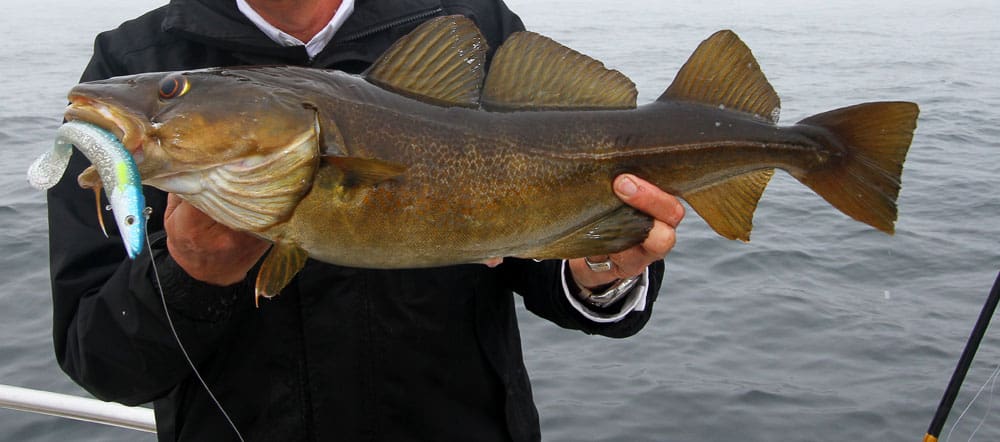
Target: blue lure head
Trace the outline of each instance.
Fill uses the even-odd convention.
[[[142,251],[145,238],[146,221],[144,210],[145,203],[141,185],[122,185],[107,194],[114,213],[114,217],[125,248],[129,258],[134,259]]]
[[[133,259],[141,252],[145,238],[146,221],[144,212],[145,204],[139,172],[131,155],[122,147],[113,160],[111,167],[102,171],[102,180],[105,185],[105,190],[114,213],[114,217],[129,258]],[[112,143],[116,149],[120,147],[120,143]]]

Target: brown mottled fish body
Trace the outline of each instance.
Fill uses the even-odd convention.
[[[325,191],[307,194],[281,233],[299,244],[322,244],[322,249],[307,249],[311,255],[330,262],[373,267],[413,267],[416,262],[429,266],[483,261],[491,257],[514,256],[541,258],[581,256],[547,248],[574,229],[587,226],[624,208],[611,189],[611,182],[618,173],[628,172],[647,178],[665,190],[680,195],[720,178],[759,170],[764,165],[798,171],[811,167],[825,155],[820,145],[806,137],[745,115],[699,105],[656,102],[633,110],[488,113],[464,108],[443,108],[377,90],[351,106],[345,106],[342,94],[328,94],[334,119],[341,133],[351,133],[344,151],[334,155],[376,159],[408,166],[399,177],[363,191],[336,186],[343,179],[337,166],[321,165],[314,186]],[[330,223],[316,223],[317,216],[329,217]],[[645,218],[635,217],[635,224],[647,226]],[[717,176],[707,176],[702,169],[712,169]],[[722,147],[732,154],[719,155]],[[624,220],[633,215],[625,209]],[[594,255],[604,246],[595,245]]]
[[[732,32],[722,31],[703,42],[658,101],[636,107],[634,86],[625,76],[535,33],[516,33],[497,52],[488,77],[485,72],[485,43],[472,22],[458,16],[430,20],[395,45],[363,76],[297,67],[253,67],[139,75],[80,85],[71,92],[67,119],[83,119],[113,130],[136,156],[143,182],[180,195],[222,223],[275,242],[258,278],[258,295],[276,294],[310,257],[343,265],[380,268],[413,268],[485,261],[495,257],[570,258],[618,251],[643,241],[653,221],[622,203],[611,190],[613,177],[631,172],[686,200],[721,236],[748,241],[755,207],[775,168],[787,171],[851,217],[892,233],[902,166],[915,126],[917,106],[906,102],[867,103],[816,115],[787,128],[776,125],[779,100],[747,48]],[[159,89],[159,98],[141,97]]]

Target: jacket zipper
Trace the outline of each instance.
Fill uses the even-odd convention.
[[[342,39],[336,40],[340,43],[349,42],[382,32],[395,27],[404,25],[425,19],[439,14],[444,11],[442,7],[438,7],[430,10],[403,17],[389,22],[351,34]]]

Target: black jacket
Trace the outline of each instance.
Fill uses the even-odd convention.
[[[97,225],[93,196],[76,185],[76,175],[87,165],[85,157],[76,153],[63,181],[48,193],[55,348],[62,369],[96,397],[132,405],[154,401],[160,440],[224,440],[236,438],[186,363],[166,322],[160,297],[154,286],[150,256],[154,256],[179,336],[215,394],[248,440],[538,440],[539,426],[521,348],[511,292],[522,294],[529,310],[561,326],[616,337],[632,335],[647,322],[651,309],[632,313],[618,323],[600,325],[587,320],[572,309],[563,296],[559,263],[509,260],[494,270],[479,264],[420,270],[373,270],[339,267],[311,260],[281,295],[254,308],[250,280],[230,287],[214,287],[189,278],[166,253],[162,227],[165,193],[146,188],[147,202],[155,210],[149,226],[155,244],[132,262],[126,258],[112,223],[110,239],[103,237]],[[293,64],[360,72],[394,41],[431,16],[454,14],[469,15],[482,29],[492,49],[523,24],[500,0],[357,0],[354,12],[328,47],[311,62],[302,47],[280,47],[269,40],[236,10],[233,0],[178,0],[98,36],[83,81],[136,73],[229,65]],[[648,304],[655,299],[662,273],[662,264],[653,265]]]

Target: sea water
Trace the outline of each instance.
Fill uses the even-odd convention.
[[[815,113],[864,101],[905,100],[918,102],[922,112],[904,171],[896,236],[888,236],[847,218],[793,179],[779,171],[761,199],[750,244],[723,240],[691,211],[679,228],[677,247],[668,258],[666,279],[648,326],[635,337],[617,341],[564,330],[519,310],[525,354],[546,441],[762,441],[919,440],[923,435],[1000,265],[1000,128],[1000,4],[992,0],[944,1],[851,0],[840,2],[770,0],[699,2],[684,1],[508,0],[527,26],[622,71],[637,83],[640,103],[653,100],[662,92],[699,42],[718,29],[734,29],[749,46],[782,100],[782,119],[787,125]],[[120,0],[77,2],[62,0],[6,0],[0,45],[0,337],[0,383],[87,396],[59,370],[52,350],[45,196],[29,187],[24,174],[32,159],[50,147],[69,91],[89,59],[95,34],[163,3],[158,1]],[[153,438],[141,433],[0,409],[0,440],[136,440]],[[1000,440],[1000,411],[988,410],[994,394],[989,386],[956,428],[952,440],[966,440],[982,419],[975,441]],[[952,423],[1000,361],[1000,334],[988,333],[951,418]]]

